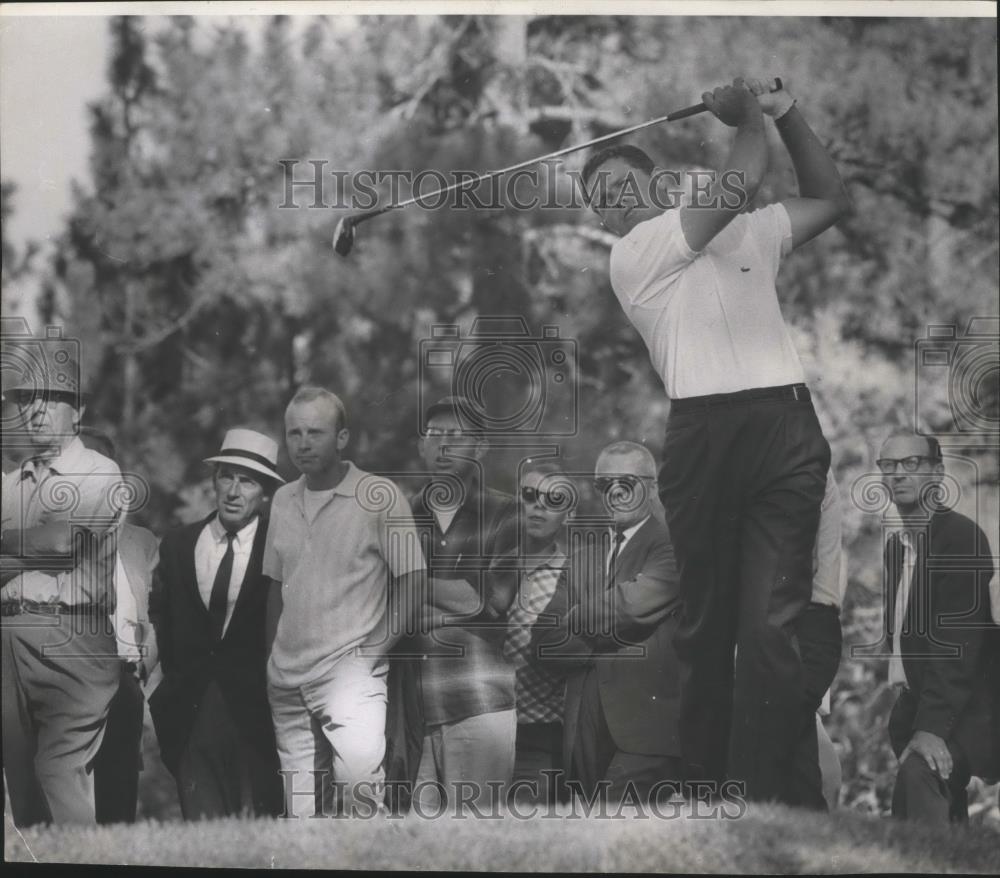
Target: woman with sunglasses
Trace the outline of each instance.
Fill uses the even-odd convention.
[[[517,728],[514,772],[510,798],[519,803],[553,803],[561,795],[555,772],[562,772],[562,725],[565,677],[529,656],[532,627],[553,596],[566,562],[564,533],[566,521],[573,515],[576,493],[568,477],[556,463],[529,463],[521,475],[519,492],[521,531],[520,551],[516,559],[519,581],[517,594],[508,614],[508,630],[503,649],[504,655],[514,668],[516,676]]]

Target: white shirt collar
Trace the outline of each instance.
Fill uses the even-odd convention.
[[[260,518],[258,514],[251,521],[235,534],[234,543],[241,548],[252,544],[255,536]],[[214,541],[218,543],[224,543],[226,540],[226,530],[222,525],[217,514],[209,523],[209,528]]]
[[[648,515],[635,524],[622,531],[623,541],[622,539],[623,544],[629,541],[634,534],[650,519],[651,515]],[[614,538],[615,528],[611,528],[612,539]]]
[[[82,457],[86,455],[87,449],[79,437],[74,437],[56,456],[50,459],[41,458],[44,465],[50,471],[63,474],[77,472],[82,469]],[[29,473],[37,480],[37,469],[35,460],[29,458],[22,463],[22,478]]]

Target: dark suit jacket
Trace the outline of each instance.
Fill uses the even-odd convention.
[[[266,654],[264,628],[269,582],[261,573],[267,519],[259,522],[248,566],[234,610],[221,642],[214,642],[208,610],[199,594],[194,557],[196,541],[213,516],[166,534],[160,546],[160,561],[155,573],[149,613],[156,632],[163,679],[148,701],[164,763],[174,775],[194,724],[203,695],[210,681],[216,680],[236,723],[245,735],[246,742],[266,755],[276,752],[271,716],[266,690]]]
[[[679,609],[678,578],[672,546],[665,526],[652,517],[630,538],[617,559],[612,582],[605,576],[607,537],[598,541],[601,551],[574,551],[551,602],[534,628],[532,656],[543,666],[568,672],[564,719],[564,764],[570,767],[580,711],[584,677],[592,670],[598,675],[599,692],[608,727],[618,749],[632,754],[672,756],[679,755],[679,663],[672,644]]]
[[[900,710],[907,705],[907,717],[895,716],[890,726],[894,746],[904,745],[916,730],[928,731],[962,748],[973,774],[992,774],[998,770],[1000,674],[1000,631],[991,619],[989,585],[994,573],[988,539],[974,522],[953,510],[940,509],[913,530],[916,540],[916,563],[900,642],[903,666],[912,698],[901,699]],[[889,649],[894,631],[895,608],[903,567],[903,545],[894,533],[887,542],[884,561],[888,596],[887,618]]]

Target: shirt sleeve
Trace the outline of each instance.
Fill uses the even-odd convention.
[[[748,216],[751,232],[762,257],[776,276],[782,259],[792,251],[792,232],[790,218],[783,203],[776,203],[752,212]]]
[[[829,603],[835,600],[837,606],[841,606],[846,586],[846,572],[842,548],[842,513],[839,489],[831,469],[827,472],[826,489],[821,506],[819,525],[814,549],[815,567],[813,581],[813,600],[823,603]]]
[[[284,582],[283,569],[280,555],[276,548],[276,534],[279,527],[282,513],[281,505],[279,501],[280,493],[275,495],[272,501],[265,540],[264,552],[262,562],[262,573],[269,578],[278,582]]]
[[[417,530],[414,522],[410,505],[403,493],[395,483],[387,480],[387,488],[392,492],[393,500],[389,509],[379,514],[378,528],[380,548],[383,556],[393,576],[397,578],[409,573],[425,569],[426,565]]]
[[[688,246],[681,227],[680,210],[673,209],[638,225],[612,248],[610,263],[610,281],[617,297],[624,302],[641,305],[670,288],[669,281],[700,255]]]

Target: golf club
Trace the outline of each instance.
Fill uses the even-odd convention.
[[[361,223],[387,212],[442,195],[462,187],[472,188],[489,179],[500,176],[584,149],[598,145],[664,122],[673,122],[705,112],[709,108],[703,103],[698,103],[663,116],[574,145],[497,170],[485,173],[472,180],[463,180],[425,195],[415,196],[403,201],[365,212],[345,217],[338,222],[332,242],[335,251],[344,258],[350,253],[354,243],[355,227]],[[782,85],[780,78],[775,78],[772,92],[781,90]]]

